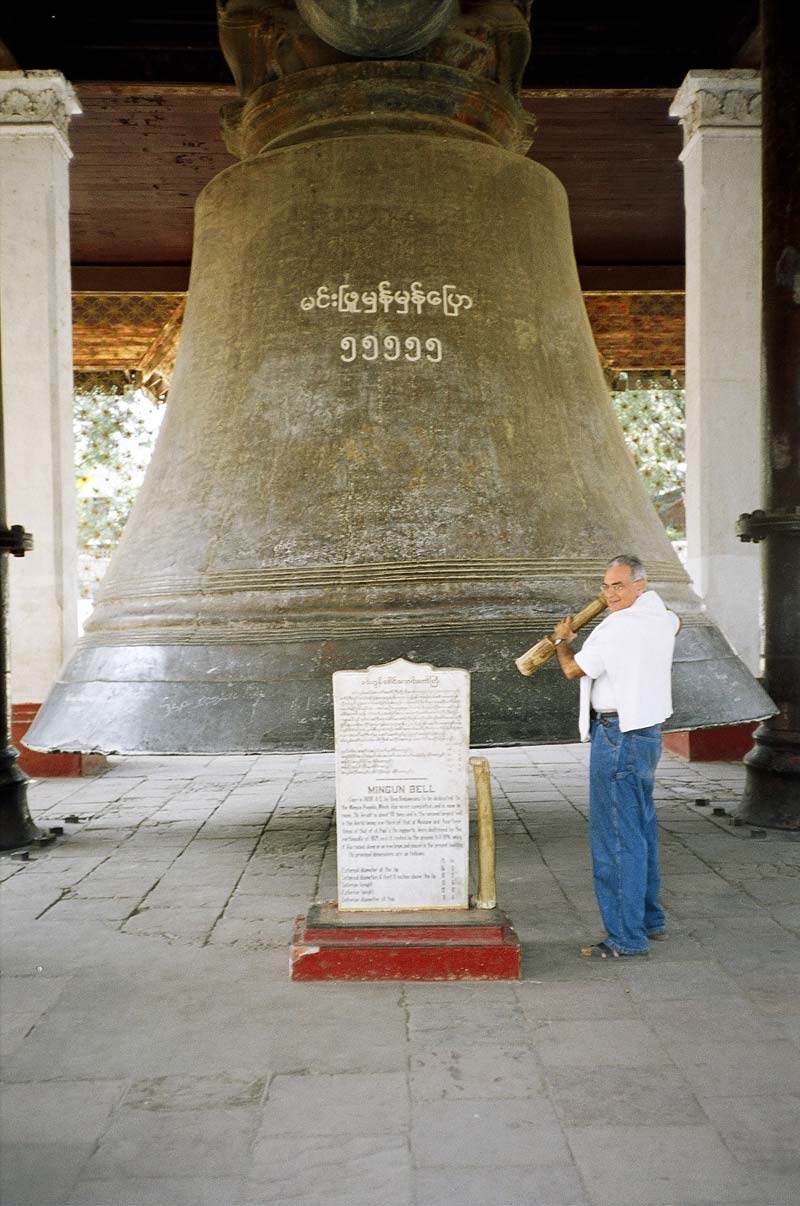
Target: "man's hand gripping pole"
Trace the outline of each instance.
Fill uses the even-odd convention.
[[[542,639],[515,660],[515,664],[521,674],[528,676],[532,674],[544,665],[554,656],[556,651],[555,638],[555,632],[548,637]],[[604,596],[598,596],[573,617],[571,626],[573,631],[576,631],[600,614],[607,606]]]

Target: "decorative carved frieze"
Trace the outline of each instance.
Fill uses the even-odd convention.
[[[95,293],[75,292],[72,299],[73,361],[77,371],[109,371],[120,370],[153,372],[162,357],[153,358],[153,353],[166,330],[179,329],[186,296],[181,293]]]
[[[66,140],[70,117],[82,111],[73,89],[60,72],[51,70],[29,71],[0,71],[0,130],[4,126],[35,125],[53,125]]]
[[[747,128],[761,128],[761,77],[758,71],[751,69],[714,70],[693,70],[688,73],[669,109],[670,116],[678,118],[683,129],[684,145],[701,129],[712,128],[742,129]]]

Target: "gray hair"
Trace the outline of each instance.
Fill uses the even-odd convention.
[[[628,566],[631,570],[631,581],[647,580],[647,572],[641,560],[634,555],[617,555],[607,563],[607,569],[616,566]]]

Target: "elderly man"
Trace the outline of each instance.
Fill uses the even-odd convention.
[[[569,646],[574,637],[570,615],[555,627],[557,658],[566,678],[581,680],[580,732],[582,741],[591,739],[589,831],[595,893],[607,935],[605,940],[580,950],[585,957],[604,959],[648,955],[648,939],[664,936],[665,920],[659,901],[659,868],[657,827],[653,795],[654,774],[661,750],[661,724],[671,713],[671,666],[679,618],[666,608],[658,593],[648,589],[645,568],[636,556],[620,555],[609,561],[602,586],[609,612],[574,656]]]

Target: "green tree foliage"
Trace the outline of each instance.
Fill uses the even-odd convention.
[[[642,383],[637,381],[636,388],[612,392],[611,397],[626,440],[644,484],[672,539],[680,539],[684,536],[683,503],[685,479],[685,391],[674,381],[669,388],[640,388]]]
[[[78,528],[82,595],[91,594],[120,535],[148,464],[163,412],[141,391],[132,389],[116,393],[94,388],[75,396],[74,423],[78,510]]]

